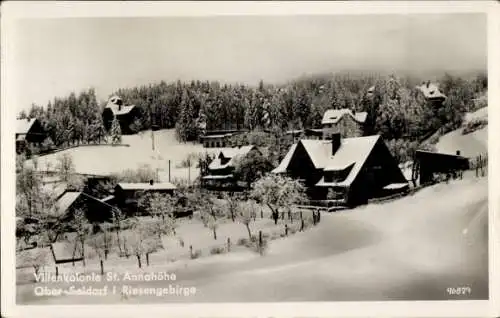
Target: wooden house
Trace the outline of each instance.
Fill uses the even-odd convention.
[[[443,104],[447,98],[440,90],[438,85],[429,81],[427,81],[421,85],[416,87],[418,91],[420,91],[423,95],[427,101],[434,105],[439,106]]]
[[[286,175],[299,180],[306,186],[308,195],[311,200],[323,201],[328,200],[347,205],[354,205],[366,203],[371,198],[382,197],[407,190],[409,185],[401,170],[380,136],[376,135],[371,136],[348,138],[342,138],[339,132],[332,135],[332,140],[302,140],[292,145],[284,158],[273,172]]]
[[[445,174],[450,176],[455,175],[455,176],[462,171],[469,169],[469,159],[460,155],[460,151],[457,151],[456,155],[417,150],[415,156],[415,172],[419,177],[420,184],[427,184],[435,182],[435,177],[439,174]]]
[[[84,192],[76,191],[66,191],[64,194],[60,195],[56,202],[56,210],[57,216],[66,219],[70,219],[73,217],[75,210],[80,209],[84,212],[89,222],[102,222],[111,220],[114,206],[107,203]]]
[[[177,187],[173,184],[168,182],[156,183],[152,180],[148,183],[119,183],[115,186],[114,193],[114,197],[119,208],[127,214],[130,215],[141,214],[145,214],[147,211],[142,211],[138,205],[139,198],[144,195],[150,193],[156,193],[173,195]]]
[[[29,145],[40,147],[47,137],[47,135],[43,128],[42,124],[38,119],[34,118],[28,118],[24,119],[17,119],[16,124],[16,152],[19,153],[23,152]]]
[[[364,132],[364,127],[367,116],[367,112],[355,112],[354,110],[346,109],[330,109],[325,112],[322,121],[323,135],[323,139],[330,139],[332,134],[340,133],[342,137],[346,138],[351,137],[358,137],[363,136]]]
[[[229,149],[225,149],[220,152],[217,157],[212,160],[208,167],[208,174],[201,178],[201,184],[203,188],[214,190],[241,190],[248,186],[247,184],[236,179],[234,175],[234,171],[239,160],[254,152],[262,153],[256,146],[251,145],[249,146],[236,147]]]
[[[111,128],[113,120],[116,117],[120,124],[122,134],[132,134],[136,132],[132,129],[132,125],[135,121],[141,117],[141,113],[138,107],[134,105],[124,105],[122,99],[117,96],[112,96],[109,100],[106,106],[103,111],[102,116],[105,129],[109,131]]]
[[[199,137],[201,143],[202,143],[204,148],[220,148],[231,147],[231,137],[244,132],[240,130],[218,130],[216,131],[206,131],[204,135]]]

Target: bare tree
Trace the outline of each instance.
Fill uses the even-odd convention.
[[[239,210],[238,217],[241,223],[244,224],[247,230],[249,237],[250,241],[252,239],[252,235],[250,227],[250,224],[255,220],[257,212],[257,205],[255,201],[254,200],[250,200],[246,202],[245,202],[240,205],[239,206]]]
[[[139,268],[143,267],[142,266],[142,255],[146,255],[147,259],[148,259],[149,254],[154,252],[161,248],[162,248],[162,243],[152,228],[143,222],[135,221],[131,230],[127,234],[127,244],[130,248],[137,258]]]
[[[232,221],[235,222],[239,201],[240,203],[240,198],[237,194],[233,193],[229,194],[225,193],[223,195],[223,200],[225,200],[227,204],[223,207],[227,210],[227,213],[231,218]]]
[[[91,233],[91,225],[88,221],[84,211],[80,209],[76,209],[73,216],[72,221],[69,223],[75,232],[76,236],[75,237],[75,246],[80,243],[83,263],[84,267],[86,265],[85,260],[86,255],[85,254],[85,247],[86,241]]]
[[[89,238],[88,243],[93,249],[98,256],[100,260],[106,260],[113,247],[114,243],[115,243],[113,237],[109,231],[109,224],[101,224],[101,231],[93,235]]]
[[[277,224],[280,209],[287,208],[306,199],[304,186],[299,183],[299,182],[288,177],[284,177],[277,175],[271,174],[255,182],[251,195],[254,198],[259,202],[268,206],[271,210],[275,224]]]

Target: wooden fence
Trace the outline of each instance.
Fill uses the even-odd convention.
[[[483,153],[476,157],[470,159],[470,164],[469,169],[471,170],[475,170],[475,173],[476,177],[483,177],[487,175],[488,167],[488,155],[487,153]]]

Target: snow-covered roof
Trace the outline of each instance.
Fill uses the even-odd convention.
[[[16,268],[30,267],[34,265],[39,264],[49,265],[54,264],[54,260],[51,251],[49,247],[41,247],[36,248],[28,249],[16,252]]]
[[[393,190],[402,189],[408,187],[409,187],[408,183],[393,183],[384,187],[383,189],[389,190]]]
[[[230,175],[211,175],[203,176],[202,179],[209,180],[213,180],[228,179],[233,178],[233,174],[228,174]]]
[[[29,118],[25,119],[17,119],[16,124],[16,134],[27,134],[33,125],[37,120],[36,118],[27,119]]]
[[[321,186],[343,186],[350,185],[355,178],[379,139],[379,135],[351,138],[345,138],[341,140],[341,144],[337,151],[332,156],[332,148],[331,141],[319,140],[302,140],[296,144],[292,145],[285,157],[277,168],[273,170],[273,173],[285,173],[293,155],[296,150],[299,143],[301,143],[305,149],[316,169],[322,169],[328,171],[334,171],[343,170],[353,165],[347,177],[344,181],[340,182],[325,183],[323,179],[316,185]]]
[[[210,163],[208,168],[212,170],[215,169],[222,169],[234,165],[234,160],[242,157],[246,155],[256,147],[252,145],[247,146],[235,147],[221,150],[218,156]],[[228,159],[226,163],[222,163],[223,158]]]
[[[114,195],[110,195],[106,197],[101,199],[100,201],[105,202],[105,203],[109,201],[114,199],[115,197]]]
[[[162,182],[160,183],[153,183],[152,185],[149,183],[118,183],[118,187],[119,186],[124,190],[146,190],[144,191],[151,190],[175,190],[177,187],[173,184],[169,182]]]
[[[417,87],[417,89],[418,89],[423,93],[426,98],[431,99],[438,99],[438,98],[442,99],[446,99],[446,97],[440,90],[438,85],[434,83],[425,83]]]
[[[51,244],[51,248],[53,253],[53,256],[56,262],[61,261],[73,260],[73,259],[77,260],[82,258],[82,254],[81,245],[67,242],[57,242]]]
[[[73,203],[78,199],[82,192],[73,191],[69,191],[65,193],[56,201],[56,205],[59,214],[64,214]]]
[[[355,121],[359,123],[363,123],[366,121],[367,113],[368,112],[356,112],[355,114],[349,109],[330,109],[325,112],[322,120],[322,124],[335,124],[344,116],[351,116]]]
[[[121,98],[117,96],[112,96],[109,100],[106,106],[106,108],[107,108],[111,109],[114,115],[119,115],[128,114],[134,107],[135,109],[135,105],[126,105],[128,106],[123,105],[123,102]]]

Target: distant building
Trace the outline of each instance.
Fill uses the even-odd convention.
[[[206,131],[204,135],[199,137],[200,141],[203,145],[204,148],[220,148],[231,147],[231,138],[236,135],[241,133],[244,131],[236,130],[219,130],[215,131]]]
[[[246,187],[247,184],[236,179],[234,175],[234,169],[235,171],[237,161],[254,152],[262,153],[256,146],[250,146],[234,147],[234,148],[222,150],[218,155],[208,166],[208,175],[201,177],[201,184],[203,188],[214,190],[240,190]]]
[[[131,134],[136,132],[131,127],[135,120],[140,118],[141,114],[139,109],[134,105],[124,105],[122,99],[117,96],[112,96],[109,100],[102,114],[103,121],[105,129],[109,131],[111,128],[113,120],[116,117],[120,124],[122,134]]]
[[[356,112],[352,110],[348,109],[330,109],[325,112],[322,121],[323,135],[323,139],[330,139],[332,134],[340,133],[343,138],[358,137],[363,136],[364,132],[364,126],[367,116],[367,112]]]
[[[438,85],[429,81],[422,83],[422,85],[416,87],[423,95],[428,101],[434,104],[440,105],[446,101],[447,97],[440,90]]]
[[[138,206],[138,202],[141,196],[150,193],[154,193],[167,194],[172,195],[177,188],[174,184],[167,182],[160,183],[156,183],[151,180],[149,183],[118,183],[115,187],[114,192],[114,196],[117,204],[120,209],[125,212],[129,215],[141,214],[147,211],[141,211],[140,207]]]
[[[114,207],[86,193],[78,191],[66,191],[64,194],[60,195],[56,202],[56,211],[57,215],[63,218],[71,219],[77,209],[81,209],[85,214],[87,218],[90,222],[102,222],[111,220],[112,216],[112,210]]]
[[[25,119],[17,119],[16,124],[16,152],[19,153],[23,152],[29,145],[40,147],[47,137],[47,135],[42,126],[39,120],[35,118],[27,118]]]
[[[336,201],[346,205],[354,205],[366,203],[371,198],[381,197],[406,190],[409,186],[408,182],[380,136],[372,136],[349,138],[342,138],[339,132],[332,135],[332,140],[302,140],[291,146],[287,154],[273,173],[284,174],[301,181],[307,188],[308,195],[311,200],[327,200]]]

